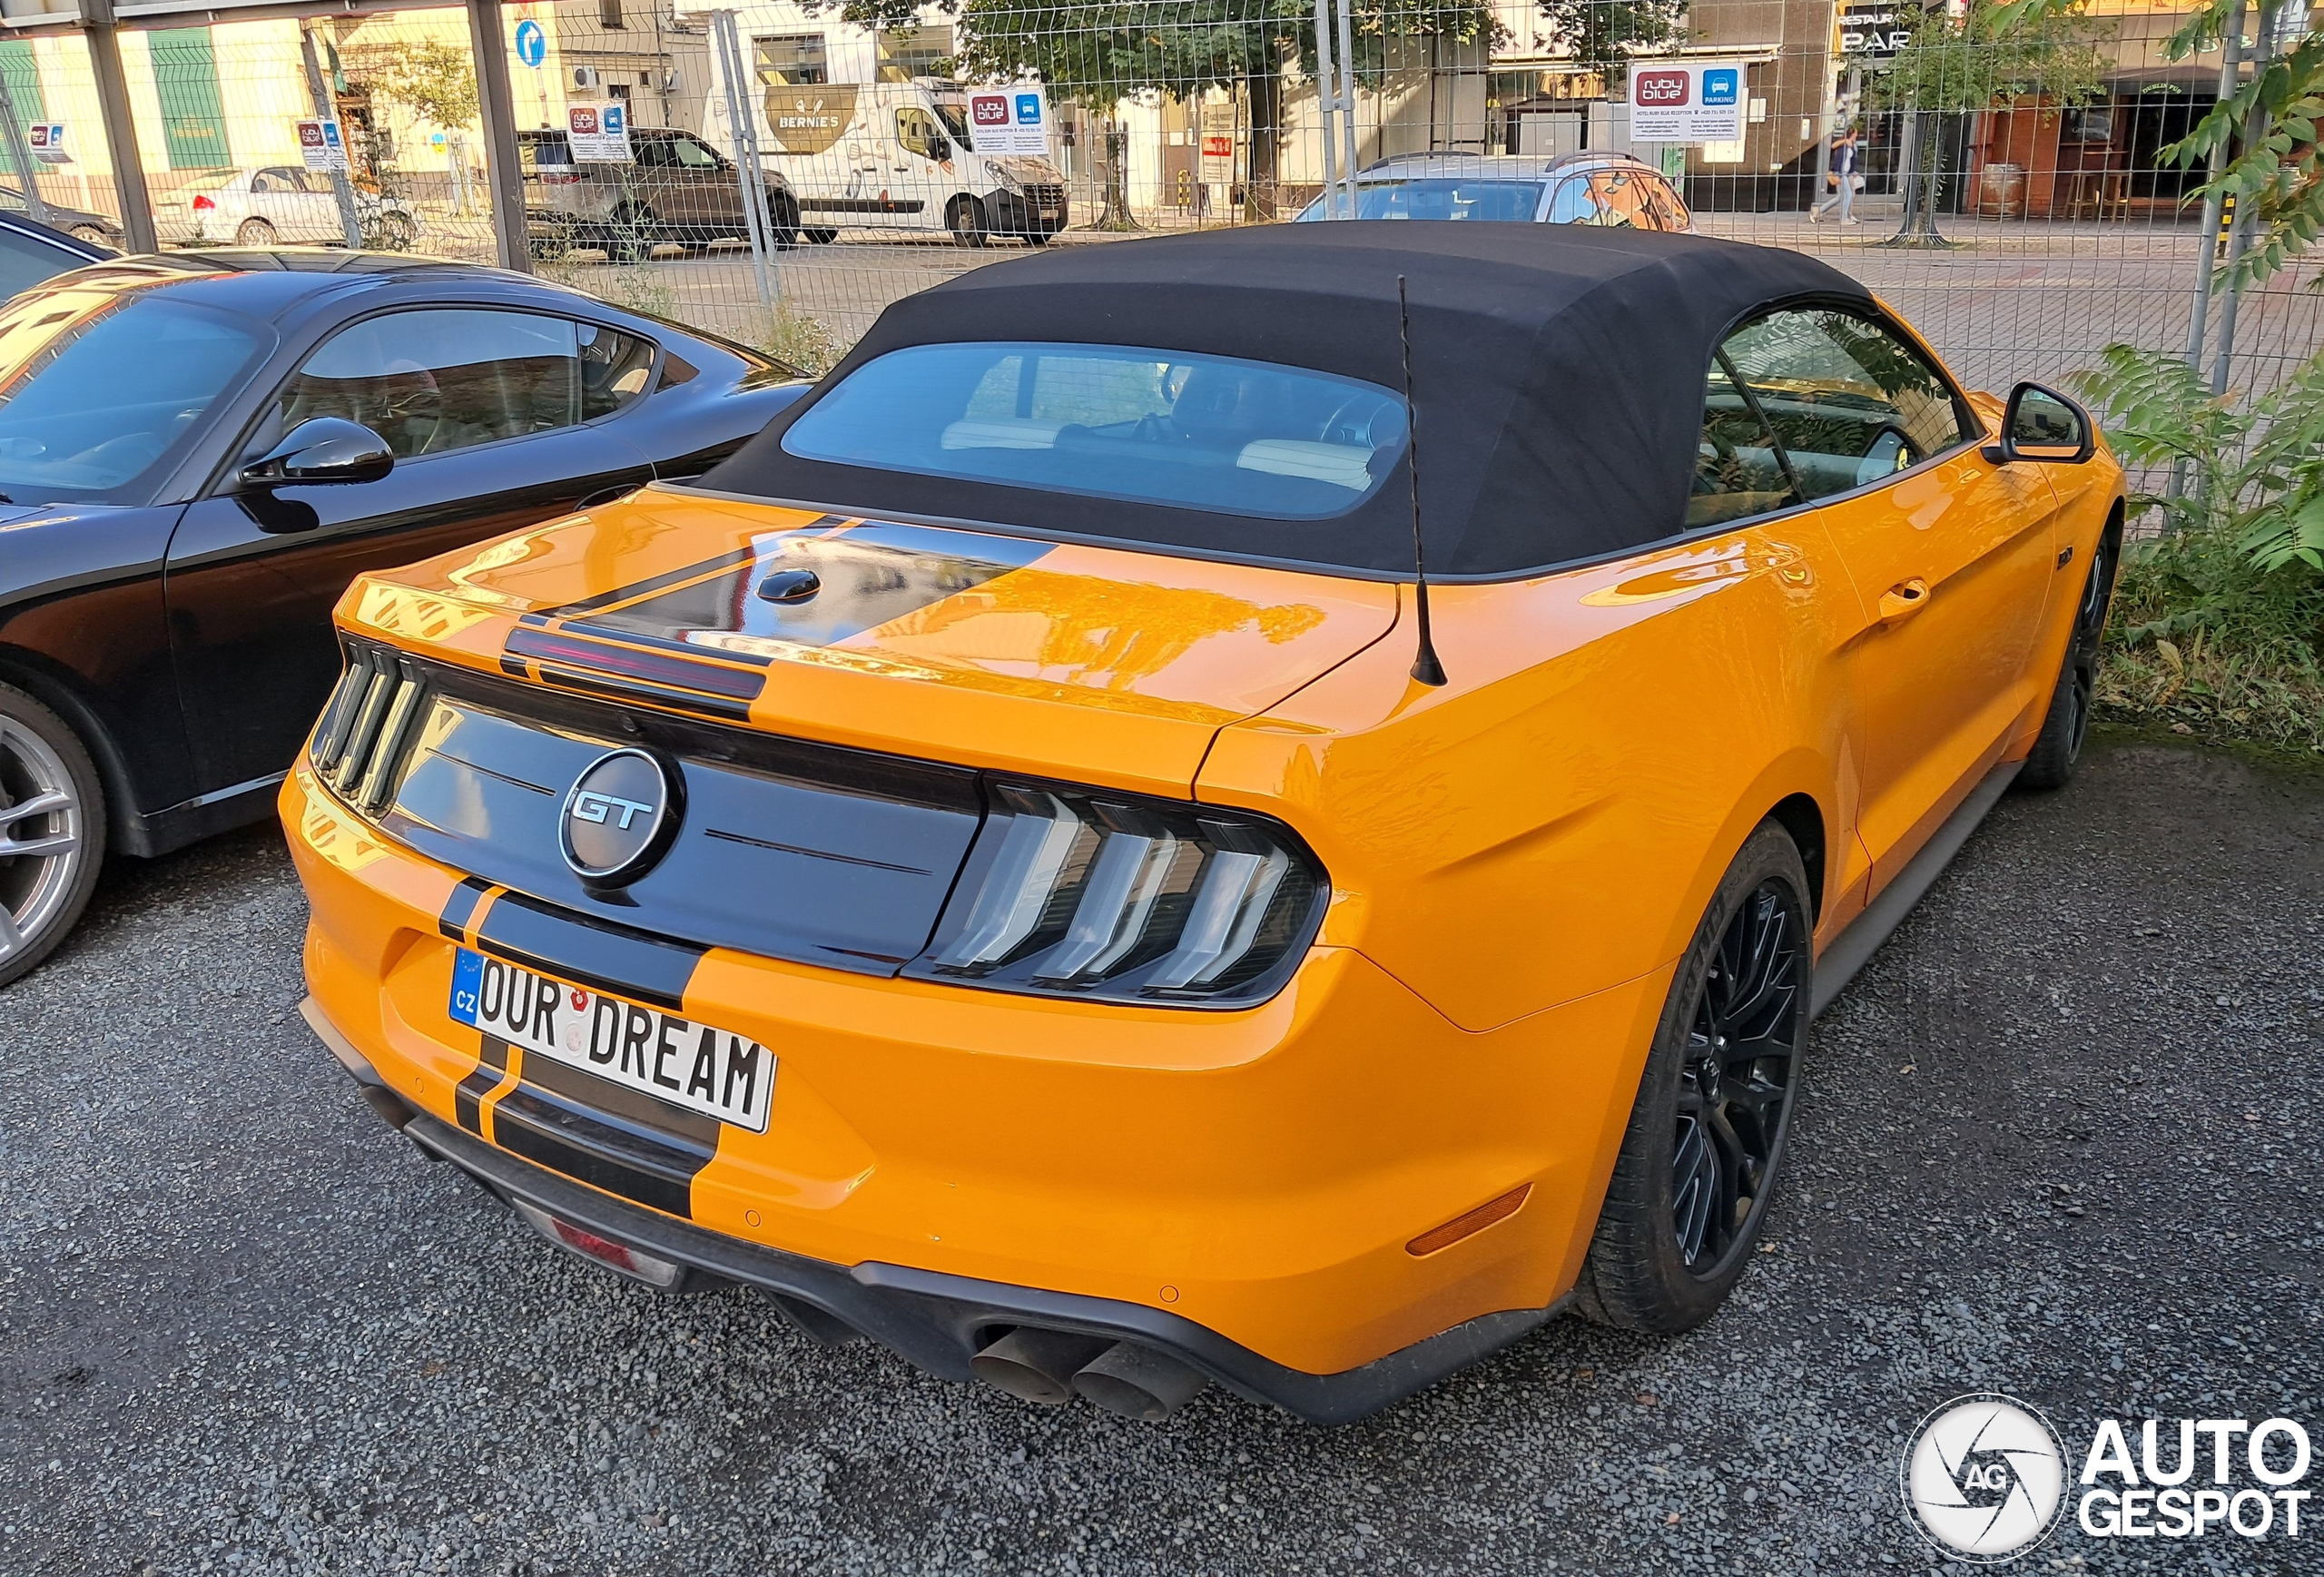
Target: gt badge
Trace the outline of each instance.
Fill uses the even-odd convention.
[[[622,885],[645,874],[662,856],[675,835],[683,809],[682,780],[656,756],[635,748],[622,748],[601,756],[581,774],[566,797],[561,817],[560,849],[568,866],[586,882],[601,886]]]

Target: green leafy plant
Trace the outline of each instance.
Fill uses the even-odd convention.
[[[343,67],[350,77],[359,80],[374,95],[399,105],[418,119],[448,131],[477,124],[480,111],[477,81],[468,49],[440,38],[413,38],[354,49],[342,55]]]
[[[2264,280],[2305,253],[2324,230],[2324,166],[2317,148],[2318,123],[2324,120],[2324,38],[2310,34],[2259,66],[2251,80],[2215,103],[2182,140],[2162,150],[2161,156],[2185,168],[2221,154],[2219,176],[2195,191],[2190,200],[2216,197],[2255,217],[2249,248],[2226,270],[2223,283],[2234,290]],[[2237,16],[2248,14],[2230,0],[2206,0],[2171,37],[2165,53],[2176,61],[2218,46]]]
[[[2176,354],[2114,345],[2103,351],[2100,366],[2073,376],[2074,388],[2101,410],[2110,443],[2128,465],[2151,476],[2179,475],[2180,489],[2136,495],[2117,591],[2110,655],[2102,675],[2101,701],[2190,730],[2196,727],[2324,751],[2324,353],[2257,400],[2218,395]]]

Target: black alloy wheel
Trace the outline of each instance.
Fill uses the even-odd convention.
[[[1674,973],[1574,1296],[1577,1312],[1600,1324],[1665,1335],[1689,1330],[1711,1316],[1748,1267],[1780,1168],[1797,1097],[1812,995],[1812,935],[1807,882],[1798,847],[1784,826],[1770,819],[1758,827],[1729,865]]]
[[[2111,533],[2101,536],[2093,554],[2060,672],[2042,731],[2016,780],[2016,786],[2038,790],[2061,789],[2075,774],[2094,711],[2096,680],[2116,567],[2117,550]]]
[[[1807,1004],[1803,988],[1807,941],[1778,879],[1769,879],[1753,891],[1730,920],[1714,952],[1697,1000],[1678,1092],[1670,1187],[1672,1229],[1680,1257],[1693,1275],[1715,1274],[1763,1206],[1790,1110],[1794,1069]]]

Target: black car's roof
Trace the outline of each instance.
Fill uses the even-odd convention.
[[[1820,297],[1870,305],[1861,284],[1802,254],[1689,235],[1577,226],[1343,222],[1265,227],[1051,251],[971,272],[893,304],[822,385],[826,391],[870,359],[914,344],[972,341],[1105,343],[1268,360],[1403,388],[1398,281],[1409,291],[1411,355],[1430,570],[1456,576],[1506,577],[1633,548],[1679,531],[1699,443],[1707,369],[1720,337],[1742,316],[1775,301]],[[1409,571],[1413,557],[1408,488],[1392,479],[1349,515],[1319,521],[1269,521],[804,460],[783,450],[782,436],[822,391],[779,419],[704,480],[712,488],[843,508],[970,517],[1041,531],[1379,572]]]
[[[190,251],[110,258],[44,283],[43,289],[66,282],[76,288],[162,289],[207,305],[271,320],[303,301],[419,281],[446,284],[504,287],[529,294],[567,295],[593,301],[581,292],[527,275],[473,263],[409,254],[323,249],[281,248]]]

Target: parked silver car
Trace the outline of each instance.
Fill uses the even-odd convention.
[[[297,166],[273,166],[244,171],[222,171],[174,192],[156,194],[153,204],[157,234],[163,242],[271,247],[280,244],[344,244],[345,232],[330,174]],[[421,229],[417,212],[401,200],[357,190],[354,195],[364,246],[370,250],[409,251]]]
[[[1357,174],[1358,219],[1431,219],[1587,224],[1670,232],[1691,231],[1691,214],[1669,182],[1654,168],[1629,155],[1602,151],[1550,155],[1489,155],[1438,153],[1401,155],[1380,161]],[[1295,216],[1302,222],[1334,218],[1328,192]]]

